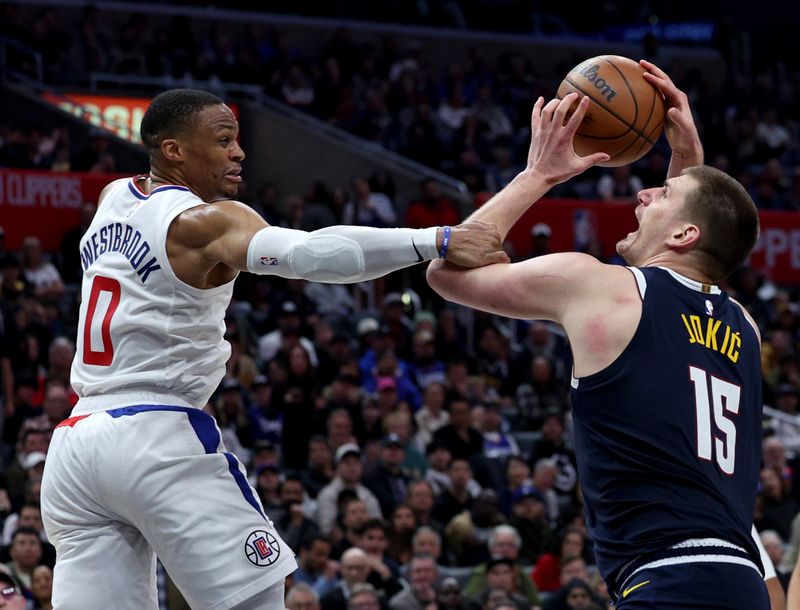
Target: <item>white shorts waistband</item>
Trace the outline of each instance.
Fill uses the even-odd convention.
[[[125,406],[149,404],[162,405],[171,405],[192,408],[199,408],[180,397],[167,392],[151,391],[132,391],[128,392],[108,393],[99,395],[80,398],[72,411],[72,416],[91,414]]]

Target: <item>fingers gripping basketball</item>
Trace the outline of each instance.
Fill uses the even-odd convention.
[[[606,152],[612,157],[599,165],[616,166],[632,163],[648,152],[664,130],[665,106],[661,93],[643,78],[644,70],[637,62],[621,56],[605,55],[585,60],[568,73],[558,89],[557,97],[562,98],[570,92],[589,97],[591,102],[585,116],[574,137],[574,147],[577,154],[583,156],[598,152]]]

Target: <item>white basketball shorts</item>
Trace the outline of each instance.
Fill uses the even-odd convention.
[[[119,609],[156,610],[155,561],[156,554],[193,609],[218,610],[230,609],[275,585],[296,569],[294,554],[278,535],[237,459],[225,450],[214,418],[192,407],[160,405],[135,405],[70,417],[55,429],[50,447],[41,490],[42,510],[46,533],[57,549],[52,601],[56,610]],[[284,607],[282,602],[265,603],[263,608]]]

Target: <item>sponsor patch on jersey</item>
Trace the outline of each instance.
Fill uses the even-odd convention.
[[[265,256],[261,256],[260,259],[262,265],[267,266],[277,266],[279,263],[277,258],[275,257]]]
[[[263,530],[258,530],[251,533],[247,538],[245,542],[245,553],[248,560],[254,565],[261,567],[265,567],[271,565],[279,558],[280,552],[280,546],[275,536]]]

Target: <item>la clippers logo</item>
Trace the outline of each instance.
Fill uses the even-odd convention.
[[[279,263],[277,257],[261,256],[260,259],[261,264],[265,266],[277,266]]]
[[[280,546],[274,535],[262,530],[258,530],[251,533],[248,537],[245,543],[245,552],[248,559],[251,563],[259,567],[265,567],[271,565],[278,559],[280,552]]]

